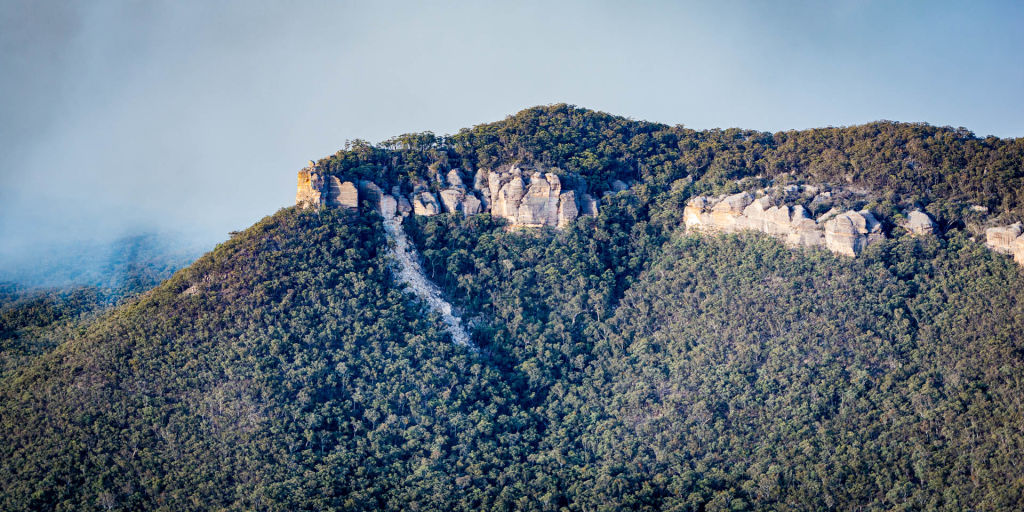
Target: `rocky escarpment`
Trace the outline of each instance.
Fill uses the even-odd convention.
[[[811,218],[807,209],[801,205],[790,206],[766,195],[756,198],[747,191],[736,194],[717,197],[698,196],[691,199],[684,210],[684,222],[688,229],[730,233],[747,230],[760,231],[776,237],[793,246],[822,246],[833,252],[850,256],[856,256],[871,244],[885,238],[881,225],[871,212],[865,210],[841,212],[834,209],[816,219]]]
[[[513,165],[491,170],[477,169],[470,185],[458,168],[435,176],[433,185],[422,180],[412,182],[412,193],[404,193],[400,186],[392,186],[388,194],[376,183],[369,181],[349,182],[321,172],[311,161],[310,166],[299,171],[295,205],[305,208],[340,207],[355,208],[364,200],[388,218],[400,218],[411,214],[429,216],[445,213],[457,213],[467,216],[485,213],[505,219],[514,227],[564,227],[580,216],[597,216],[600,201],[581,187],[567,188],[559,175],[534,168]],[[767,233],[792,246],[823,247],[835,253],[855,258],[871,245],[886,238],[882,225],[871,211],[832,209],[814,219],[805,205],[793,203],[794,196],[810,199],[809,207],[819,211],[830,206],[837,197],[851,193],[847,190],[820,191],[820,187],[791,185],[778,190],[765,189],[715,197],[699,196],[689,199],[684,211],[684,224],[691,230],[730,233],[748,230]],[[1011,256],[1024,266],[1024,226],[1017,224],[993,227],[986,231],[985,243],[991,249]],[[932,217],[915,208],[898,225],[914,236],[934,235],[938,229]],[[628,190],[625,183],[616,180],[606,194]]]
[[[322,175],[313,170],[314,166],[311,160],[309,167],[299,171],[296,198],[296,205],[305,208],[320,208],[323,204],[322,199],[325,182]]]
[[[326,175],[317,171],[313,162],[310,160],[310,166],[298,172],[297,182],[296,205],[304,208],[339,207],[357,208],[359,198],[358,191],[353,183],[340,181],[337,177]]]
[[[437,175],[433,188],[423,180],[413,183],[412,192],[406,196],[398,186],[391,187],[389,195],[377,184],[369,181],[343,182],[334,176],[324,176],[311,161],[309,167],[299,171],[296,205],[306,208],[315,208],[337,206],[356,208],[362,199],[375,207],[385,202],[394,205],[396,212],[401,215],[411,214],[429,216],[444,213],[459,213],[466,216],[485,213],[508,220],[510,226],[537,227],[546,226],[562,228],[580,216],[596,216],[600,202],[581,187],[565,190],[562,179],[556,174],[529,167],[507,166],[494,170],[477,170],[469,187],[459,169],[452,169],[445,176]],[[617,190],[627,188],[623,182],[616,182],[613,188]]]
[[[1012,255],[1017,263],[1024,265],[1024,237],[1022,225],[1020,222],[1007,226],[993,227],[986,229],[986,245],[997,252]]]

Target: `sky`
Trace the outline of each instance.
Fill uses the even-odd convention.
[[[145,231],[161,231],[209,247],[294,201],[295,173],[308,160],[331,155],[352,139],[379,141],[398,134],[428,130],[442,134],[505,117],[527,107],[564,102],[624,116],[696,128],[737,127],[771,131],[857,124],[882,119],[967,127],[980,136],[1024,137],[1024,2],[858,1],[587,2],[533,1],[483,2],[87,1],[0,1],[0,269],[33,261],[38,252]]]

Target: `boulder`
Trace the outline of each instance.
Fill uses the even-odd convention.
[[[396,216],[398,212],[398,202],[394,196],[390,195],[383,195],[380,200],[378,212],[386,219],[391,218]]]
[[[461,190],[455,189],[445,189],[440,192],[441,203],[443,204],[445,212],[452,213],[460,211],[461,202],[465,194]]]
[[[909,213],[906,220],[902,226],[909,232],[915,235],[929,235],[934,234],[936,228],[935,224],[929,215],[919,210],[914,210]]]
[[[841,213],[841,212],[838,208],[832,207],[828,211],[821,215],[816,219],[817,223],[821,224]]]
[[[578,217],[579,212],[574,191],[568,191],[560,194],[559,201],[557,223],[557,227],[562,228],[569,224]]]
[[[616,180],[612,181],[611,186],[611,190],[616,193],[628,190],[629,188],[627,184],[620,180]]]
[[[428,192],[421,192],[414,197],[412,207],[413,205],[413,213],[416,215],[431,216],[439,214],[441,211],[438,201],[432,193]]]
[[[881,230],[881,225],[869,211],[862,211],[858,212],[850,211],[837,215],[825,224],[825,246],[833,252],[853,257],[858,255],[871,244],[885,238]]]
[[[599,200],[588,194],[584,193],[580,195],[579,206],[579,215],[590,216],[598,216]]]
[[[1016,223],[1012,225],[988,228],[986,231],[986,244],[993,250],[1007,254],[1013,254],[1013,248],[1016,243],[1017,238],[1021,236],[1022,232],[1022,227],[1021,223]]]
[[[320,208],[322,205],[322,193],[324,186],[324,181],[321,175],[311,170],[311,168],[299,170],[297,178],[297,184],[296,205],[302,208]]]
[[[414,211],[411,204],[407,197],[401,195],[397,195],[397,208],[400,215],[404,217],[409,215]]]
[[[327,205],[335,207],[357,208],[359,203],[359,193],[355,185],[350,181],[342,182],[336,177],[330,176],[327,197]]]
[[[468,194],[463,197],[461,205],[461,210],[464,214],[467,217],[481,213],[482,209],[482,201],[472,194]]]

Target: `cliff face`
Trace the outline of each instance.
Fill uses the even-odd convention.
[[[548,226],[563,227],[577,218],[581,210],[576,191],[572,190],[563,191],[560,178],[552,173],[544,173],[538,170],[525,171],[515,165],[504,170],[494,171],[478,171],[474,181],[474,191],[481,195],[483,204],[488,206],[492,215],[508,219],[511,225],[528,226]],[[594,200],[581,191],[580,196],[585,204],[590,205]],[[596,215],[596,204],[585,211],[585,215]]]
[[[324,186],[324,180],[319,174],[309,168],[299,171],[296,198],[296,205],[305,208],[318,208],[322,206],[322,193]]]
[[[309,166],[298,172],[297,182],[296,205],[303,208],[340,207],[354,208],[358,206],[358,193],[354,185],[350,182],[342,182],[336,177],[323,175],[317,171],[314,164],[310,162]]]
[[[389,195],[376,183],[368,181],[351,182],[320,173],[312,163],[298,172],[296,205],[303,208],[341,207],[356,208],[363,199],[387,218],[401,218],[411,214],[429,216],[445,213],[460,213],[467,216],[485,213],[506,219],[512,227],[564,227],[580,216],[597,216],[600,202],[582,189],[565,190],[560,176],[534,168],[525,168],[514,165],[493,170],[477,169],[470,187],[459,170],[453,169],[443,176],[438,173],[433,189],[425,182],[415,182],[411,193],[405,195],[399,186],[391,187]],[[835,253],[855,258],[870,245],[887,238],[880,221],[868,210],[832,210],[814,219],[802,204],[794,204],[793,195],[800,195],[800,187],[788,186],[781,199],[770,196],[771,189],[761,189],[754,194],[747,192],[717,197],[699,196],[691,198],[684,209],[684,222],[687,229],[709,232],[733,233],[748,230],[769,234],[792,246],[823,247]],[[1024,265],[1024,226],[1017,224],[989,228],[986,232],[986,246],[998,252],[1011,255],[1017,263]],[[937,227],[929,215],[914,209],[900,225],[911,235],[934,235]],[[833,192],[819,192],[817,187],[804,186],[805,198],[813,197],[810,208],[833,201]],[[615,182],[612,189],[617,192],[628,188],[623,182]]]
[[[986,245],[997,252],[1012,255],[1017,263],[1024,265],[1024,237],[1022,225],[1020,222],[1007,226],[993,227],[986,230]]]
[[[715,198],[700,196],[690,199],[684,211],[684,222],[688,229],[730,233],[747,230],[760,231],[781,239],[791,246],[823,246],[833,252],[853,257],[857,256],[869,245],[885,238],[880,224],[869,211],[829,212],[817,220],[811,218],[806,208],[799,204],[791,206],[766,196],[756,198],[746,191],[737,194]]]
[[[468,216],[486,212],[508,220],[511,226],[534,227],[548,226],[562,228],[581,215],[597,216],[599,201],[582,190],[563,190],[562,180],[556,174],[512,166],[493,171],[481,169],[475,173],[472,188],[468,187],[459,170],[453,168],[445,177],[438,176],[437,194],[424,182],[415,183],[411,194],[405,196],[399,187],[391,187],[391,194],[385,194],[378,184],[364,180],[357,185],[351,182],[342,182],[335,176],[322,177],[312,166],[299,171],[296,205],[304,208],[339,207],[357,208],[360,199],[369,201],[374,208],[387,209],[388,216],[413,214],[428,216],[444,213],[459,213]]]

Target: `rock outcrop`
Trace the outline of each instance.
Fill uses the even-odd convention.
[[[311,161],[309,166],[299,171],[296,198],[296,205],[302,208],[341,207],[354,208],[358,207],[359,194],[353,182],[343,182],[334,176],[325,176],[315,170],[315,164]]]
[[[310,167],[299,171],[296,198],[296,205],[303,208],[320,208],[322,205],[322,197],[324,185],[324,179],[320,174],[312,170],[312,164]]]
[[[495,216],[507,219],[512,225],[525,226],[546,226],[565,227],[582,213],[575,190],[563,191],[561,179],[553,173],[545,173],[538,170],[526,171],[516,166],[512,166],[505,170],[488,172],[486,182],[479,172],[473,186],[486,198],[482,202],[490,206],[490,213]],[[596,205],[588,204],[587,215],[592,210],[596,215]]]
[[[684,210],[684,222],[688,229],[729,233],[747,230],[758,231],[772,235],[793,246],[824,246],[834,252],[855,257],[868,245],[884,238],[880,224],[869,211],[848,212],[822,218],[823,224],[811,218],[807,210],[801,205],[790,206],[785,204],[777,204],[767,195],[756,199],[750,193],[743,192],[716,198],[702,196],[691,198]]]
[[[914,210],[908,213],[906,221],[902,225],[907,231],[915,235],[931,235],[935,233],[936,225],[929,215],[919,210]]]
[[[362,200],[368,201],[371,207],[375,208],[379,208],[379,203],[384,194],[382,189],[376,184],[367,180],[360,180],[358,183],[361,201]]]
[[[1017,263],[1024,265],[1024,228],[1020,222],[1007,226],[993,227],[986,229],[986,245],[993,250],[1002,253],[1012,255]]]
[[[837,215],[825,223],[825,245],[830,251],[853,257],[859,255],[866,247],[875,242],[886,239],[881,225],[870,211],[863,210],[859,212],[850,211]]]
[[[440,205],[432,193],[428,192],[421,192],[414,197],[412,202],[413,212],[416,215],[431,216],[441,213]]]
[[[328,178],[327,199],[326,205],[331,206],[351,208],[357,208],[359,201],[359,192],[355,185],[351,182],[341,182],[337,177],[331,176]]]
[[[459,213],[470,216],[486,212],[508,220],[510,225],[534,227],[547,226],[563,228],[582,215],[597,216],[599,201],[582,190],[563,190],[562,180],[556,174],[535,169],[526,170],[514,165],[494,171],[480,169],[475,172],[470,189],[459,169],[453,169],[444,174],[437,172],[434,179],[436,194],[424,180],[414,180],[412,195],[403,195],[400,187],[392,187],[390,195],[385,194],[379,185],[371,181],[345,182],[334,176],[323,177],[315,171],[312,166],[299,172],[296,204],[303,207],[340,206],[356,208],[361,200],[380,212],[389,211],[392,216],[413,214],[429,216],[444,213]],[[617,180],[613,185],[616,190],[625,190],[626,184]]]

